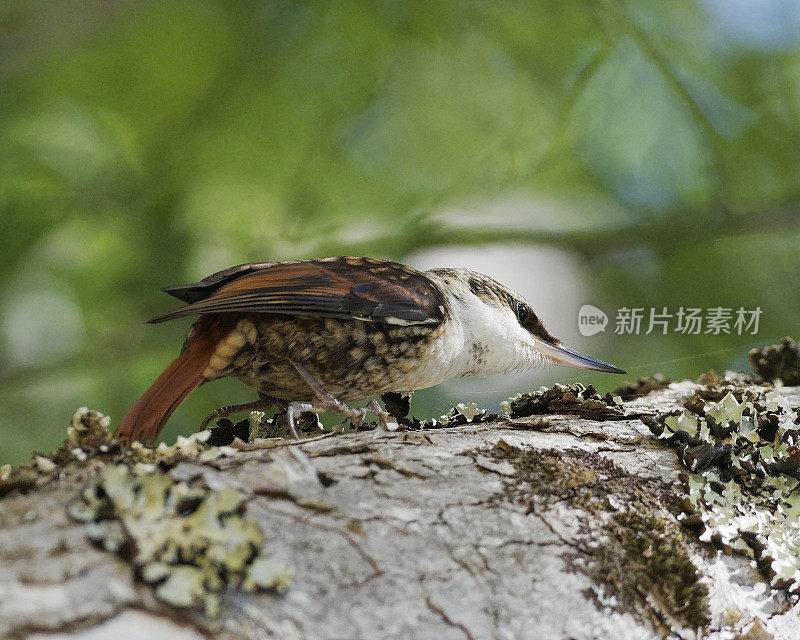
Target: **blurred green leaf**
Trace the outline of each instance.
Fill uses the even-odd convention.
[[[84,403],[119,417],[178,351],[189,322],[150,327],[141,323],[172,304],[158,289],[245,261],[356,253],[417,260],[496,256],[485,263],[531,287],[546,280],[571,289],[557,300],[530,301],[562,310],[545,318],[558,335],[575,334],[574,309],[562,306],[580,294],[610,311],[621,306],[754,305],[765,307],[759,336],[655,336],[626,339],[607,333],[582,347],[642,375],[661,369],[669,375],[694,377],[706,367],[743,366],[743,348],[800,330],[800,265],[796,259],[800,202],[800,39],[777,3],[752,25],[735,2],[677,0],[456,3],[446,1],[389,3],[194,0],[96,3],[48,0],[36,3],[9,1],[0,6],[0,290],[0,463],[57,446],[72,410]],[[164,437],[192,430],[213,407],[252,398],[235,380],[202,387],[172,418]],[[418,395],[419,411],[444,413],[456,387],[435,389]],[[481,403],[498,402],[520,379],[481,384]],[[526,251],[559,257],[550,270],[519,263]],[[575,372],[552,369],[536,380],[598,380]],[[446,249],[466,246],[474,250],[452,254]]]

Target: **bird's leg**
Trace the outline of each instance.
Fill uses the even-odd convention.
[[[205,428],[211,422],[230,415],[247,411],[265,410],[275,406],[282,407],[287,404],[282,401],[264,394],[259,393],[259,400],[244,404],[224,406],[217,409],[207,416],[201,423],[201,428]]]
[[[369,412],[377,416],[383,428],[387,428],[389,416],[374,398],[369,404],[362,408],[354,408],[344,403],[329,393],[315,377],[303,366],[292,361],[291,363],[309,386],[314,396],[314,403],[296,402],[290,404],[287,411],[287,419],[294,438],[299,438],[295,426],[295,417],[304,412],[312,412],[317,413],[325,411],[329,411],[341,414],[352,421],[356,430]]]

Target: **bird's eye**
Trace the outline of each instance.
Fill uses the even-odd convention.
[[[520,324],[524,324],[531,316],[532,312],[529,306],[525,302],[520,302],[517,306],[517,316]]]

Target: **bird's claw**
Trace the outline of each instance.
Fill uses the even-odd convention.
[[[348,406],[332,396],[328,397],[317,397],[314,403],[297,402],[290,404],[287,413],[287,421],[293,436],[299,440],[299,435],[296,429],[296,419],[301,413],[311,412],[316,414],[326,411],[338,413],[350,420],[356,433],[367,415],[371,413],[377,416],[381,427],[386,430],[393,431],[397,429],[396,422],[389,420],[390,416],[374,398],[369,404],[362,408],[355,408]],[[317,416],[318,423],[321,429],[323,428]],[[395,425],[394,430],[390,425]]]
[[[213,411],[202,420],[201,425],[201,429],[205,429],[211,422],[227,417],[233,414],[249,411],[270,409],[273,406],[279,406],[282,402],[266,395],[260,394],[259,400],[253,402],[236,405],[230,405],[221,407]]]
[[[346,417],[353,423],[356,432],[367,415],[371,412],[378,417],[381,427],[387,430],[396,430],[397,422],[392,422],[394,429],[389,426],[389,415],[380,405],[376,399],[371,400],[365,407],[356,409],[341,401],[327,391],[308,369],[296,362],[291,362],[300,375],[309,386],[314,395],[315,400],[313,404],[300,402],[290,404],[287,413],[287,419],[293,435],[297,440],[298,436],[295,426],[295,416],[302,412],[310,411],[316,413],[327,411],[338,413]]]
[[[218,408],[212,412],[203,419],[200,425],[201,429],[206,429],[207,426],[214,421],[224,417]]]

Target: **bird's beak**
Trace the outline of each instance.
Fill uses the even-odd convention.
[[[535,348],[549,361],[558,364],[583,369],[594,370],[608,373],[627,374],[627,371],[601,361],[559,344],[551,343],[537,339]]]

